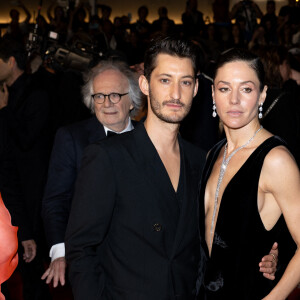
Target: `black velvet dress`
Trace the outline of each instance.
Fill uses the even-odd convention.
[[[271,291],[276,282],[266,279],[259,271],[259,263],[264,255],[268,254],[274,242],[279,240],[280,236],[286,229],[286,225],[282,214],[273,228],[269,231],[266,230],[262,222],[258,211],[257,200],[258,184],[262,166],[265,157],[271,149],[279,145],[284,145],[284,143],[278,136],[273,136],[261,144],[251,155],[244,164],[238,171],[228,184],[223,194],[216,225],[211,255],[207,263],[207,267],[204,281],[204,285],[207,299],[211,299],[215,300],[220,299],[248,299],[250,300],[261,299]],[[204,194],[206,185],[214,164],[222,147],[225,143],[225,139],[216,145],[209,154],[203,174],[200,192],[200,230],[203,237],[205,236],[204,225]],[[204,240],[203,246],[208,256],[208,249]]]

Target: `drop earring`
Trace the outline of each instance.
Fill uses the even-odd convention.
[[[215,118],[217,115],[215,101],[213,101],[213,109],[212,107],[213,111],[212,116]]]
[[[259,110],[258,118],[261,119],[262,119],[263,115],[262,113],[263,109],[262,105],[263,107],[263,103],[262,102],[259,106],[258,110]]]

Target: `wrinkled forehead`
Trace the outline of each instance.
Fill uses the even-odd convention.
[[[102,72],[96,76],[95,77],[93,81],[93,88],[94,92],[102,92],[102,90],[115,91],[117,92],[121,89],[128,89],[129,87],[129,81],[127,77],[121,72],[119,70],[113,69],[107,69]]]

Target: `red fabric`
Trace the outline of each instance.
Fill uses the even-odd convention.
[[[3,202],[2,198],[0,193],[0,300],[5,299],[1,291],[1,284],[9,278],[14,271],[17,266],[18,262],[18,258],[17,251],[18,247],[17,232],[18,228],[11,225],[11,217]]]

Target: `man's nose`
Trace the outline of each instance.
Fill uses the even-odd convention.
[[[103,104],[104,107],[109,107],[113,106],[113,103],[110,101],[108,96],[106,96]]]
[[[172,99],[178,100],[181,99],[181,90],[180,83],[174,83],[171,89],[171,95],[170,95]]]

